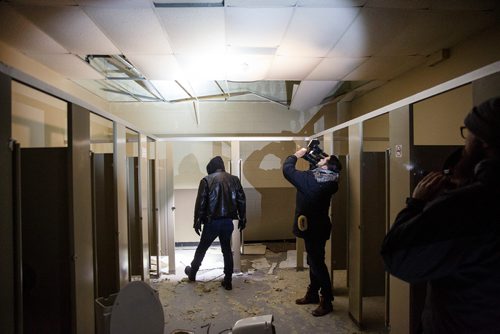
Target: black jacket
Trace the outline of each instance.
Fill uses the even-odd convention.
[[[203,223],[207,223],[214,219],[223,218],[229,218],[242,220],[246,220],[246,198],[239,178],[224,171],[224,167],[221,160],[219,161],[213,158],[207,167],[208,175],[201,179],[198,190],[194,213],[194,224],[199,220]]]
[[[425,309],[422,318],[424,333],[500,333],[500,160],[486,160],[477,165],[474,182],[464,187],[444,193],[424,206],[421,202],[410,199],[406,208],[399,213],[394,224],[384,240],[381,252],[388,271],[395,276],[410,283],[419,282],[429,282]]]
[[[329,208],[332,196],[338,189],[337,181],[319,182],[316,178],[313,170],[303,171],[297,170],[295,166],[298,158],[294,155],[287,157],[283,165],[283,176],[297,189],[293,231],[294,235],[301,238],[323,238],[326,240],[330,238],[331,223],[329,215]],[[299,230],[298,225],[298,217],[302,215],[307,216],[308,226],[306,231]]]

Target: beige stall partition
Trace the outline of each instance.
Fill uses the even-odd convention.
[[[393,111],[389,115],[389,127],[390,147],[391,151],[390,158],[390,179],[389,220],[391,225],[400,210],[405,207],[405,199],[409,196],[410,188],[410,174],[409,170],[410,158],[410,133],[409,135],[410,124],[409,107],[403,107]],[[386,297],[388,298],[386,314],[386,322],[390,327],[392,333],[404,334],[409,332],[409,286],[410,285],[390,275],[387,279],[387,288]]]
[[[361,326],[363,321],[362,316],[362,255],[361,242],[362,238],[361,215],[361,163],[362,141],[363,135],[362,128],[362,124],[360,123],[349,126],[349,167],[348,171],[349,193],[349,265],[348,263],[349,276],[348,280],[349,284],[349,314],[355,323]]]

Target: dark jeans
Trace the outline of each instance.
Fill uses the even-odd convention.
[[[210,221],[209,223],[205,224],[202,232],[200,242],[196,250],[194,258],[191,263],[191,267],[194,272],[197,272],[208,249],[216,238],[219,237],[221,249],[223,254],[224,262],[224,273],[226,279],[231,279],[233,271],[233,256],[231,248],[231,238],[234,227],[232,219],[228,218],[223,218]]]
[[[326,240],[311,238],[304,238],[307,255],[307,262],[309,266],[310,286],[310,291],[314,293],[320,292],[326,301],[332,301],[334,300],[331,281],[325,261],[325,250]]]

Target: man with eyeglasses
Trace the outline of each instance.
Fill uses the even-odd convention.
[[[427,294],[425,308],[422,315],[420,331],[424,333],[500,333],[500,124],[500,97],[486,101],[476,107],[465,117],[465,126],[460,129],[466,142],[461,159],[454,168],[454,178],[459,181],[456,188],[443,191],[449,177],[440,172],[431,172],[418,183],[411,197],[407,199],[407,206],[399,214],[383,242],[381,251],[388,273],[410,283],[427,282]]]

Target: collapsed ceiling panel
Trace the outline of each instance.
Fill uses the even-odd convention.
[[[302,80],[307,77],[322,60],[322,58],[303,57],[285,56],[275,56],[273,60],[272,64],[266,77],[267,80]]]
[[[177,62],[177,58],[172,55],[152,55],[130,54],[126,57],[135,65],[144,76],[150,80],[175,80],[183,77],[183,73]]]

